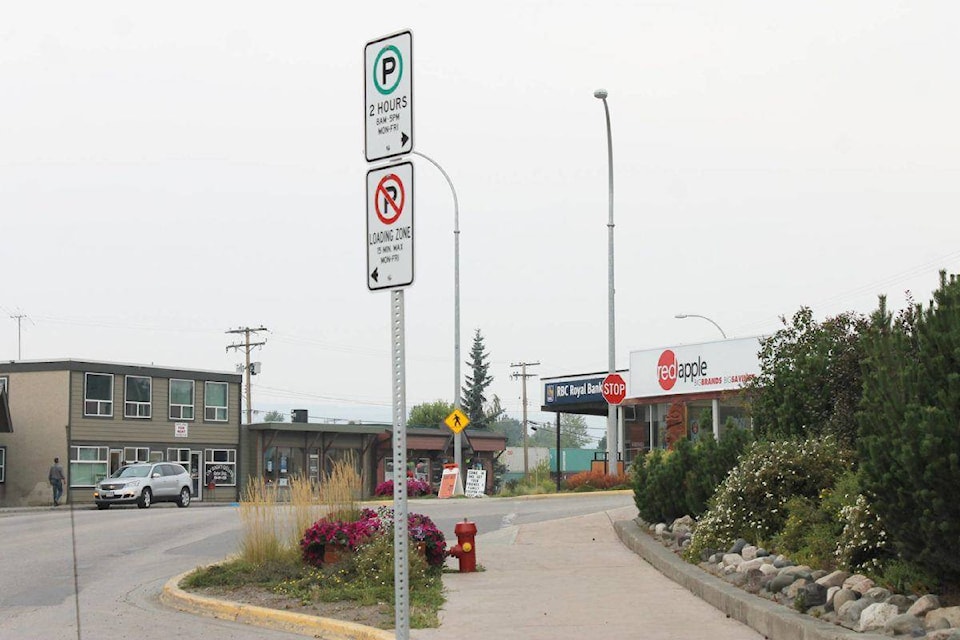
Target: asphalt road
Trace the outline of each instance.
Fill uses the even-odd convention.
[[[115,508],[103,512],[80,507],[73,512],[76,535],[71,536],[71,512],[65,508],[0,513],[0,638],[5,640],[34,639],[82,639],[196,640],[225,637],[240,639],[295,638],[299,636],[179,613],[161,605],[158,598],[164,582],[172,576],[201,565],[216,562],[236,551],[240,528],[239,510],[232,506],[176,508],[173,504],[160,504],[149,509]],[[586,495],[540,499],[498,499],[410,500],[410,511],[428,514],[454,544],[453,528],[458,521],[469,517],[483,534],[508,526],[553,520],[632,504],[632,495]],[[79,593],[74,589],[73,546],[76,550],[76,571]]]

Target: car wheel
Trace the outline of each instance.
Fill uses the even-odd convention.
[[[137,504],[139,508],[144,509],[149,508],[152,502],[152,493],[149,487],[145,487],[142,492]]]
[[[189,488],[185,487],[180,492],[179,500],[177,501],[178,507],[184,508],[189,506],[191,500],[191,496]]]
[[[96,504],[98,510],[105,510],[109,508],[110,504],[108,503],[97,503],[97,506]]]

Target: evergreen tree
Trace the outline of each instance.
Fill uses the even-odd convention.
[[[462,398],[461,403],[463,410],[471,421],[470,427],[481,428],[487,426],[486,399],[485,392],[494,379],[488,373],[489,363],[482,336],[479,329],[476,329],[469,360],[466,364],[471,368],[472,375],[465,376],[466,385],[462,389]]]
[[[955,498],[960,481],[960,309],[960,280],[941,272],[941,284],[927,310],[912,305],[893,320],[883,298],[873,318],[864,366],[863,410],[858,414],[864,490],[901,556],[936,575],[944,584],[960,585],[960,556],[955,552],[960,542],[960,502]]]

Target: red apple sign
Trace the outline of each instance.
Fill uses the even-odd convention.
[[[626,384],[623,378],[618,374],[614,373],[606,376],[602,382],[601,391],[604,398],[609,404],[618,405],[623,401],[626,395]]]

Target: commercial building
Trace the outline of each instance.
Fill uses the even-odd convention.
[[[152,461],[179,462],[191,472],[194,500],[235,501],[238,497],[240,470],[238,453],[240,438],[240,375],[229,373],[104,362],[72,360],[8,362],[0,366],[0,507],[51,504],[52,496],[47,473],[55,457],[59,457],[67,477],[65,498],[77,502],[91,502],[94,483],[127,463]]]
[[[618,372],[627,379],[627,396],[618,408],[618,458],[625,463],[653,448],[669,448],[681,438],[696,440],[706,429],[720,440],[726,428],[745,428],[750,426],[745,408],[744,385],[759,374],[759,338],[751,337],[635,351],[630,353],[630,369]],[[543,378],[544,390],[543,411],[606,416],[608,406],[601,393],[601,384],[607,373],[598,372]]]

